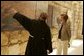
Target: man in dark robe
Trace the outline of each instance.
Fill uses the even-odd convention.
[[[47,50],[48,50],[50,54],[52,52],[52,48],[51,35],[50,29],[48,25],[47,25],[45,21],[46,21],[47,17],[47,14],[45,13],[41,13],[41,14],[38,20],[32,20],[29,18],[17,12],[15,14],[14,12],[13,18],[17,20],[27,31],[29,31],[30,34],[28,42],[25,53],[25,55],[47,55]],[[13,11],[13,10],[12,9],[12,11]]]

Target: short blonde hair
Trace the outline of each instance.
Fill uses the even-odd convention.
[[[63,18],[66,22],[68,19],[68,15],[66,14],[62,14],[60,15],[64,17]]]

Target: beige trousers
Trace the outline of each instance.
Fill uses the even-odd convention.
[[[57,45],[57,55],[62,55],[60,54],[67,55],[68,51],[68,40],[62,41],[59,39],[58,38]]]

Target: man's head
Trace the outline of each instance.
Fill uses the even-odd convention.
[[[45,21],[46,20],[48,16],[47,13],[43,12],[40,14],[40,19]]]

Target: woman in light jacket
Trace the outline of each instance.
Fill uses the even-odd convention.
[[[70,21],[68,21],[68,15],[64,14],[61,14],[60,17],[61,22],[61,26],[59,31],[57,44],[57,54],[60,55],[61,55],[61,54],[63,50],[63,55],[67,55],[68,49],[68,44],[70,40],[71,36]]]

